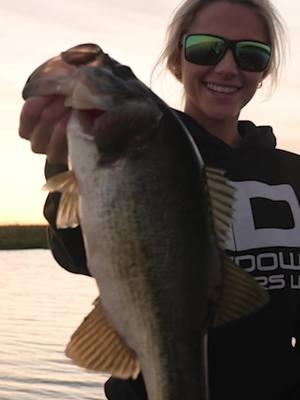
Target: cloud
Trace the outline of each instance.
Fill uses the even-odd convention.
[[[36,218],[40,218],[43,199],[40,189],[43,179],[43,167],[44,157],[31,154],[29,144],[19,139],[17,134],[19,114],[22,105],[21,90],[27,78],[33,69],[49,58],[74,45],[85,42],[96,42],[119,61],[128,64],[143,81],[148,84],[151,71],[161,51],[168,21],[171,13],[178,2],[173,0],[63,0],[25,0],[0,0],[1,18],[0,111],[1,121],[0,144],[0,167],[2,171],[9,171],[9,175],[0,177],[2,195],[0,221],[9,205],[10,213],[15,214],[14,221],[22,217],[18,204],[19,199],[31,209],[26,211],[32,216],[36,210]],[[287,64],[286,76],[278,90],[270,100],[262,103],[259,98],[250,104],[245,114],[259,124],[272,124],[280,136],[280,140],[284,146],[293,146],[294,141],[289,138],[296,138],[300,125],[299,114],[297,109],[300,81],[298,70],[300,62],[299,56],[300,26],[297,21],[300,14],[300,2],[296,0],[273,0],[288,24],[292,55]],[[164,85],[165,79],[155,85],[159,94],[173,106],[180,104],[180,93],[173,83]],[[30,190],[25,188],[30,182]]]

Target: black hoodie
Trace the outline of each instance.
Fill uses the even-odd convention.
[[[227,242],[228,253],[238,265],[250,272],[269,291],[271,299],[270,303],[258,312],[248,317],[211,330],[209,334],[209,353],[210,399],[250,400],[279,400],[300,399],[300,214],[299,207],[300,185],[300,157],[293,153],[276,149],[276,140],[271,127],[264,126],[256,127],[253,123],[246,121],[239,122],[239,132],[242,139],[239,148],[233,148],[203,129],[192,119],[182,112],[178,113],[192,134],[206,165],[224,169],[237,191],[236,211],[231,233]],[[55,229],[55,219],[60,195],[48,195],[44,210],[45,216],[49,222],[49,243],[54,256],[60,265],[71,272],[89,275],[86,265],[86,260],[80,228],[61,230]],[[109,399],[114,400],[145,397],[144,386],[141,378],[136,382],[111,379],[106,386],[106,393]],[[46,176],[48,177],[66,169],[65,165],[52,167],[46,164]],[[292,338],[296,338],[297,343],[293,348],[291,344]]]

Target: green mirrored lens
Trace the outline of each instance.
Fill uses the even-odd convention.
[[[223,57],[229,48],[234,53],[234,57],[238,67],[244,70],[254,72],[260,72],[265,70],[270,62],[271,54],[271,47],[267,44],[251,40],[235,41],[212,35],[206,34],[192,34],[185,37],[184,43],[185,49],[185,56],[186,60],[192,63],[200,65],[217,65]]]
[[[244,41],[246,42],[238,42],[236,45],[236,59],[239,66],[241,68],[249,71],[256,72],[264,71],[267,67],[269,63],[271,55],[271,49],[269,46],[262,43],[254,42],[248,41],[250,42]]]
[[[223,57],[225,49],[225,45],[224,41],[220,38],[204,35],[191,35],[186,38],[185,45],[185,56],[188,61],[195,64],[206,65],[214,65]]]

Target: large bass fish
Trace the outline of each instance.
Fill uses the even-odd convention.
[[[73,109],[67,130],[70,166],[70,171],[48,180],[46,190],[62,192],[57,221],[58,228],[72,227],[81,224],[89,268],[99,287],[100,295],[93,310],[73,335],[65,353],[77,364],[86,368],[109,373],[120,378],[135,378],[142,370],[149,400],[208,400],[206,350],[207,329],[247,315],[267,302],[267,294],[248,274],[235,266],[223,254],[224,239],[231,222],[234,192],[221,171],[206,168],[189,132],[174,110],[170,108],[135,76],[131,69],[113,60],[96,45],[88,44],[77,46],[46,62],[32,74],[23,91],[23,96],[60,94],[65,96],[65,104]]]

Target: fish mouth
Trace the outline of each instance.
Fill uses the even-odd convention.
[[[109,107],[105,110],[97,108],[73,109],[74,124],[70,128],[70,135],[81,136],[84,140],[93,141],[97,148],[99,155],[99,165],[110,165],[119,160],[125,157],[131,157],[136,158],[142,156],[152,144],[154,139],[160,132],[158,128],[163,115],[159,108],[156,107],[154,103],[146,101],[143,102],[135,100],[129,101],[122,105],[114,108]]]
[[[95,109],[74,109],[73,112],[76,117],[78,120],[82,129],[81,134],[84,136],[91,138],[95,137],[95,131],[94,126],[95,128],[96,122],[108,111],[106,110],[102,110],[94,108]]]

